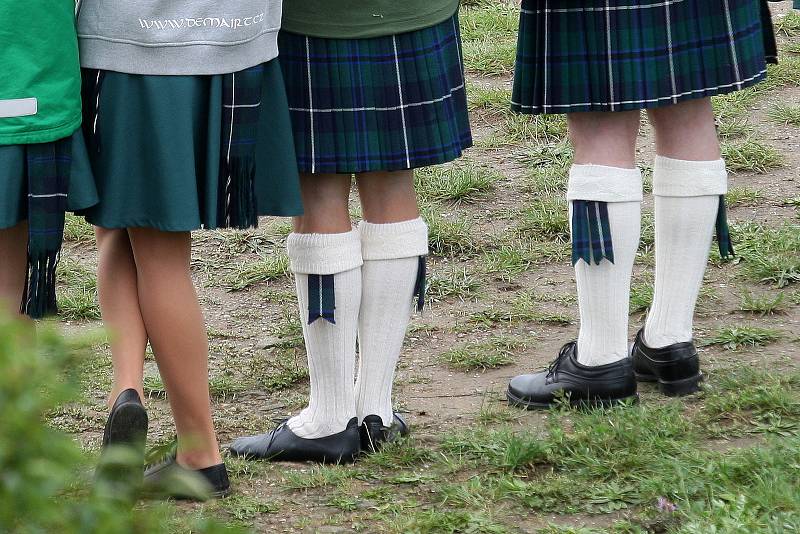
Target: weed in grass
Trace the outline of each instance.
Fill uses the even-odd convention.
[[[478,110],[488,111],[494,114],[499,113],[505,114],[506,110],[510,111],[511,101],[511,94],[510,90],[504,88],[489,86],[488,87],[470,84],[468,90],[468,106],[470,111],[480,111]]]
[[[533,262],[532,254],[530,247],[526,247],[524,243],[516,243],[512,245],[503,245],[496,249],[485,251],[483,259],[483,264],[487,273],[495,273],[503,280],[510,281],[517,275],[528,270]]]
[[[467,371],[492,369],[513,363],[515,353],[525,348],[525,344],[521,340],[505,336],[493,336],[486,341],[478,342],[471,342],[444,352],[439,357],[440,361],[455,369]]]
[[[526,472],[546,463],[549,455],[547,442],[537,435],[530,432],[515,433],[509,429],[493,430],[473,430],[462,431],[450,433],[444,437],[440,447],[445,454],[459,458],[482,469],[487,469],[497,472]]]
[[[212,398],[216,400],[228,400],[237,394],[252,388],[252,384],[245,380],[227,375],[214,376],[209,379],[209,392]]]
[[[508,74],[513,70],[516,53],[516,35],[519,13],[518,8],[509,4],[498,2],[487,2],[478,6],[465,6],[460,13],[460,19],[466,69],[470,72],[487,76],[494,76]]]
[[[266,501],[255,497],[243,494],[238,494],[219,501],[220,505],[232,518],[244,523],[250,524],[261,515],[277,513],[280,509],[279,505],[275,503]]]
[[[731,187],[726,195],[726,202],[729,207],[744,206],[751,206],[756,205],[765,198],[763,191],[759,189],[754,189],[747,187]]]
[[[64,236],[64,240],[70,242],[93,242],[95,238],[92,226],[82,217],[67,213],[65,219]]]
[[[398,470],[418,466],[431,461],[434,456],[432,450],[425,446],[421,446],[412,438],[406,438],[385,444],[380,450],[367,456],[364,460],[364,464],[382,469],[391,470]]]
[[[740,310],[764,316],[785,312],[785,303],[786,297],[784,293],[779,293],[775,295],[764,294],[760,295],[755,295],[749,291],[745,291],[741,299]]]
[[[800,126],[800,106],[781,103],[778,103],[771,107],[767,114],[768,118],[774,122],[787,126]]]
[[[539,307],[540,298],[532,291],[520,291],[510,305],[501,309],[490,307],[475,313],[470,318],[470,322],[489,326],[495,323],[505,323],[536,322],[545,324],[566,325],[573,323],[574,318],[566,313],[545,311]]]
[[[319,465],[307,469],[287,471],[284,474],[284,485],[290,489],[305,490],[315,488],[334,486],[341,486],[354,477],[357,472],[347,467],[334,465]]]
[[[531,169],[550,168],[556,169],[565,174],[574,157],[574,151],[570,144],[566,141],[559,141],[561,142],[535,145],[524,152],[519,158],[521,162]]]
[[[425,202],[442,201],[471,203],[486,197],[488,193],[494,189],[496,183],[504,178],[500,173],[491,169],[468,162],[430,167],[418,170],[415,174],[415,187],[421,201]]]
[[[64,258],[58,265],[57,274],[57,282],[62,286],[58,294],[59,315],[62,320],[73,321],[84,321],[100,319],[101,315],[98,303],[96,277],[94,273],[76,261],[71,259]]]
[[[274,351],[275,357],[271,358],[260,354],[249,360],[249,375],[253,379],[255,384],[268,391],[280,391],[285,390],[307,379],[309,375],[305,363],[306,359],[302,348],[287,348],[277,347]]]
[[[473,254],[481,248],[480,244],[471,234],[471,222],[462,216],[456,215],[445,217],[440,213],[440,207],[436,204],[421,203],[420,210],[429,227],[429,245],[431,253],[442,256],[465,256]]]
[[[800,15],[796,12],[792,12],[777,18],[774,22],[775,31],[780,35],[787,37],[795,37],[800,36]]]
[[[567,180],[566,169],[559,167],[555,168],[545,167],[539,168],[529,169],[525,177],[525,192],[548,195],[562,195],[566,192],[568,178]]]
[[[240,291],[259,283],[280,279],[289,276],[289,260],[287,255],[283,253],[276,253],[259,259],[255,261],[246,262],[238,266],[233,273],[227,275],[221,280],[222,286],[231,291]]]
[[[508,528],[494,520],[491,516],[484,512],[442,510],[437,508],[412,510],[388,519],[386,525],[391,532],[403,533],[436,534],[475,533],[488,534],[505,534],[509,532]]]
[[[763,346],[776,341],[781,338],[781,332],[776,329],[745,325],[743,326],[733,326],[720,328],[714,336],[706,343],[710,345],[719,345],[728,350],[735,351],[741,348]]]
[[[777,227],[771,227],[753,222],[732,225],[732,235],[737,253],[742,260],[741,265],[744,274],[755,281],[774,284],[778,287],[784,287],[792,283],[800,282],[800,225],[786,223]],[[718,258],[718,252],[712,251]]]
[[[566,200],[560,196],[540,196],[534,199],[518,213],[517,231],[524,233],[531,234],[539,239],[558,240],[563,243],[569,241],[570,235],[568,216],[568,206]]]
[[[645,283],[639,283],[631,285],[630,298],[630,314],[645,312],[650,306],[652,302],[654,293],[654,287],[652,283],[647,282]]]
[[[776,149],[753,138],[749,138],[741,141],[722,142],[722,156],[725,161],[729,170],[735,172],[740,171],[755,172],[761,174],[765,174],[771,169],[781,167],[784,163],[784,158]]]
[[[464,267],[452,266],[443,270],[436,269],[428,278],[427,284],[426,295],[431,301],[439,301],[451,298],[468,299],[473,297],[478,294],[482,284],[479,280]]]
[[[743,117],[733,116],[729,116],[727,117],[722,117],[717,120],[717,129],[719,136],[723,139],[727,139],[752,135],[754,133],[754,129],[747,119]]]

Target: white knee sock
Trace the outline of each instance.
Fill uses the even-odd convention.
[[[653,191],[655,198],[655,234],[656,272],[654,300],[647,318],[644,337],[647,345],[656,348],[691,340],[694,310],[706,267],[719,205],[719,196],[727,193],[727,174],[724,161],[684,161],[657,156],[654,167],[653,180]]]
[[[287,241],[287,248],[295,278],[304,336],[308,356],[311,390],[309,406],[288,421],[288,426],[298,436],[310,439],[328,436],[342,431],[356,414],[353,390],[356,340],[361,294],[361,246],[358,230],[340,234],[291,234]],[[332,275],[335,307],[330,304],[329,278],[323,279],[321,275]]]
[[[628,347],[628,324],[630,285],[633,265],[640,238],[642,187],[642,178],[639,170],[592,165],[573,165],[570,174],[568,193],[571,222],[578,201],[607,202],[608,219],[613,247],[613,263],[608,259],[602,259],[599,264],[579,259],[575,265],[575,269],[580,311],[580,330],[578,340],[578,361],[584,365],[594,366],[608,364],[627,357]],[[574,240],[576,228],[572,227]]]
[[[421,218],[408,221],[389,224],[376,224],[362,222],[359,227],[361,233],[364,264],[362,268],[362,297],[359,321],[359,370],[355,388],[356,410],[360,420],[369,415],[379,415],[386,427],[393,421],[392,389],[395,370],[399,358],[410,317],[412,300],[420,267],[420,258],[424,259],[428,252],[428,227]]]

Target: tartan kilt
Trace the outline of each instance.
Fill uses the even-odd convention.
[[[512,101],[514,111],[528,114],[634,110],[671,105],[683,101],[736,91],[758,83],[766,76],[765,37],[762,25],[762,0],[523,0]]]
[[[288,95],[299,169],[304,173],[356,173],[410,169],[444,163],[458,158],[472,143],[466,97],[464,71],[457,14],[442,23],[416,31],[382,37],[359,39],[319,38],[284,32],[278,36],[282,67]]]

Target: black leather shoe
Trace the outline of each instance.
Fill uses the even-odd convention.
[[[661,348],[652,348],[647,346],[644,339],[644,329],[641,329],[637,334],[631,350],[636,379],[645,382],[657,382],[660,391],[667,396],[679,396],[686,395],[699,391],[703,376],[700,370],[699,357],[695,344],[690,341],[671,345]]]
[[[563,346],[558,357],[547,370],[536,374],[519,375],[510,382],[507,393],[510,404],[528,409],[552,407],[560,393],[568,395],[570,404],[574,406],[611,406],[628,400],[637,401],[637,386],[631,361],[628,357],[616,362],[600,366],[584,366],[577,361],[577,342],[572,342]]]
[[[360,440],[358,418],[352,418],[342,432],[321,438],[309,439],[302,438],[293,433],[285,421],[272,431],[261,435],[240,438],[234,441],[229,450],[232,455],[244,457],[250,459],[260,459],[272,461],[286,461],[303,462],[308,461],[337,464],[353,462],[360,452]]]
[[[369,415],[365,417],[359,429],[360,435],[360,440],[362,452],[367,453],[377,452],[384,444],[394,442],[410,433],[408,426],[398,413],[394,413],[392,422],[390,426],[384,426],[381,416],[375,415]]]
[[[120,393],[111,410],[105,426],[102,444],[103,448],[95,476],[95,491],[106,498],[134,501],[142,482],[142,468],[144,464],[146,439],[148,427],[148,416],[137,391],[133,389],[127,389]]]
[[[224,463],[197,470],[186,468],[178,464],[175,455],[169,455],[161,463],[148,467],[144,474],[144,492],[148,497],[155,498],[200,501],[224,497],[230,494],[230,483],[226,467]]]

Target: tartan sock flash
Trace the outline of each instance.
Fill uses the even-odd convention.
[[[290,234],[286,242],[292,269],[294,273],[309,367],[311,390],[309,406],[288,421],[289,428],[300,437],[308,439],[320,438],[341,432],[356,414],[353,390],[356,346],[356,337],[361,296],[361,244],[358,230],[340,234]],[[316,293],[310,290],[317,287]]]
[[[357,381],[355,386],[356,408],[360,420],[369,415],[380,415],[384,425],[389,426],[393,421],[392,388],[396,366],[398,362],[414,302],[412,298],[418,282],[418,276],[423,265],[420,260],[428,254],[428,227],[420,217],[413,220],[388,224],[376,224],[362,222],[360,226],[364,264],[362,268],[362,297],[359,321],[359,349],[360,355]]]
[[[716,220],[724,207],[719,198],[727,192],[727,174],[724,161],[685,161],[657,156],[654,164],[653,181],[653,191],[655,199],[655,235],[656,273],[654,299],[647,318],[644,337],[648,346],[658,348],[691,340],[694,310],[706,267]]]
[[[582,218],[576,216],[575,210],[593,207],[598,214],[597,227],[605,239],[601,241],[601,255],[596,254],[589,239],[588,261],[582,251],[574,261],[580,312],[580,326],[577,357],[580,364],[592,366],[608,364],[627,357],[628,343],[627,339],[630,285],[633,265],[640,238],[642,187],[641,172],[637,169],[628,169],[594,165],[572,165],[567,196],[570,201],[570,221],[591,221],[592,217]],[[586,232],[572,227],[573,241]],[[611,243],[613,238],[613,252],[609,258],[610,247],[603,246],[604,242]],[[583,250],[575,243],[574,247]]]

